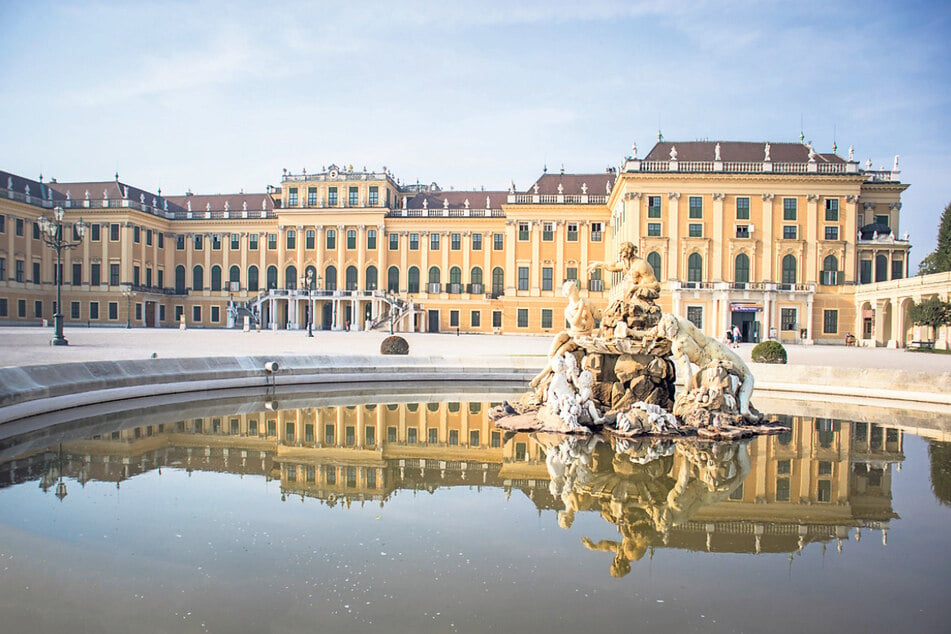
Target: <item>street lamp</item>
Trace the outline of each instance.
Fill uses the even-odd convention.
[[[136,294],[133,289],[133,285],[129,283],[124,283],[120,285],[123,294],[127,299],[127,323],[126,328],[131,330],[131,299],[136,296]]]
[[[53,211],[55,219],[51,220],[41,215],[38,220],[38,224],[41,230],[41,234],[46,245],[55,250],[56,254],[56,267],[54,275],[56,286],[56,310],[54,314],[54,337],[51,345],[58,346],[67,346],[68,342],[63,335],[63,317],[61,309],[62,261],[62,249],[73,249],[81,244],[87,225],[81,219],[72,226],[78,239],[74,241],[66,240],[63,233],[65,210],[60,206],[56,206]]]
[[[308,337],[313,337],[312,329],[314,318],[314,304],[313,293],[315,289],[315,283],[319,280],[319,276],[315,278],[313,269],[307,269],[305,280],[308,293]]]

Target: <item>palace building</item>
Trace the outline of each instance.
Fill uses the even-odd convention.
[[[616,168],[587,174],[544,173],[527,188],[466,191],[443,190],[437,185],[403,185],[391,172],[330,165],[315,173],[283,174],[279,184],[258,193],[165,196],[114,180],[64,183],[0,172],[0,323],[39,323],[54,317],[56,276],[62,280],[62,312],[67,326],[220,327],[302,328],[420,332],[553,333],[563,328],[563,282],[574,279],[595,309],[607,306],[619,274],[604,275],[598,263],[614,261],[620,242],[632,241],[662,282],[662,306],[693,321],[708,334],[720,336],[735,323],[749,342],[771,337],[788,342],[842,343],[849,332],[870,345],[901,345],[912,337],[906,322],[884,329],[882,310],[855,298],[860,285],[907,278],[909,241],[899,236],[902,184],[896,158],[893,170],[876,170],[801,143],[660,142],[642,159],[635,151]],[[89,228],[76,247],[65,251],[57,274],[55,252],[44,244],[39,217],[50,218],[55,207],[63,207],[67,230],[82,218]]]

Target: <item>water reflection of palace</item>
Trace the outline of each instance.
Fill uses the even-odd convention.
[[[622,444],[589,440],[566,447],[561,436],[503,435],[486,416],[494,402],[461,402],[381,404],[279,410],[204,417],[128,428],[22,455],[0,465],[0,486],[36,480],[45,491],[66,480],[120,482],[163,467],[253,475],[280,481],[282,494],[329,504],[383,503],[399,490],[428,491],[454,486],[487,487],[522,491],[540,510],[559,511],[562,526],[570,525],[572,513],[597,511],[618,530],[619,540],[585,541],[588,548],[615,552],[618,574],[652,547],[668,547],[727,552],[795,552],[811,542],[843,541],[873,529],[885,541],[890,520],[896,517],[891,502],[892,468],[903,460],[903,431],[874,424],[801,417],[787,418],[792,431],[778,436],[760,436],[745,444],[715,445],[694,442]]]

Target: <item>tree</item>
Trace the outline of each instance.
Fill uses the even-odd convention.
[[[919,275],[951,271],[951,202],[945,208],[939,222],[937,245],[934,251],[925,257],[921,262],[919,266]]]
[[[951,325],[951,303],[940,300],[937,296],[932,296],[919,303],[912,303],[909,309],[909,318],[914,324],[931,326],[934,332],[943,325]]]

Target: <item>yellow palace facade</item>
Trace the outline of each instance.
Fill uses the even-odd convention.
[[[67,230],[81,218],[90,228],[75,248],[62,252],[63,316],[67,326],[303,328],[421,332],[546,333],[562,329],[562,282],[573,278],[595,308],[607,306],[614,281],[591,263],[613,260],[621,241],[632,241],[662,280],[664,307],[690,319],[713,336],[737,323],[748,342],[772,336],[785,341],[841,343],[848,332],[874,343],[878,332],[854,300],[856,286],[907,277],[909,242],[898,237],[903,185],[898,170],[876,170],[799,143],[658,143],[645,158],[627,157],[618,168],[587,174],[543,173],[529,188],[448,192],[435,185],[403,185],[392,173],[332,165],[315,173],[283,174],[279,185],[260,193],[166,196],[114,181],[61,183],[0,172],[0,323],[39,323],[53,320],[57,257],[44,243],[38,219],[62,206]]]

